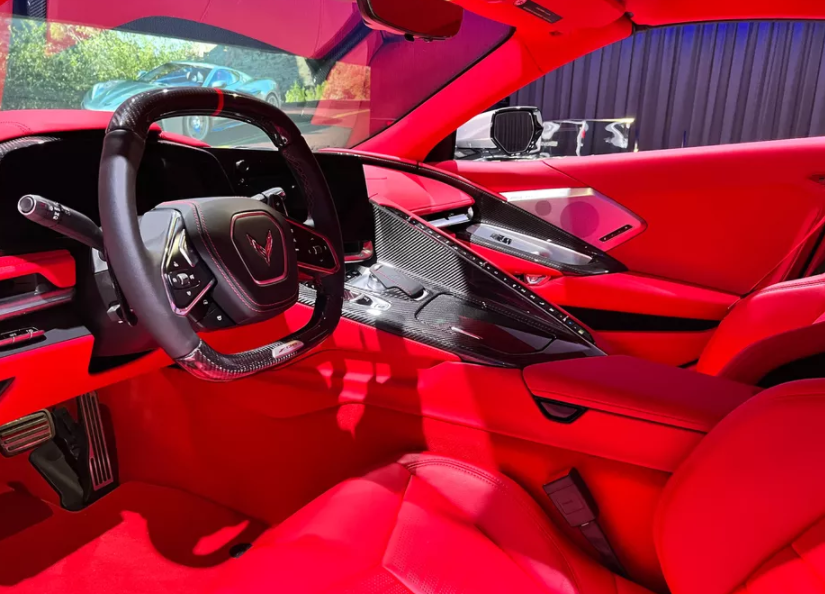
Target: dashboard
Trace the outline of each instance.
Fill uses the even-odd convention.
[[[496,366],[521,367],[539,362],[603,354],[588,331],[574,319],[478,254],[473,246],[491,241],[489,229],[515,224],[546,237],[557,233],[558,250],[565,252],[553,264],[574,273],[590,274],[610,271],[613,264],[606,255],[589,251],[586,245],[572,245],[560,230],[536,220],[521,221],[523,211],[508,206],[493,196],[445,178],[424,180],[412,165],[346,152],[316,154],[335,202],[344,238],[347,275],[343,318],[453,353],[464,360]],[[126,365],[154,351],[157,347],[141,326],[118,309],[121,298],[102,254],[23,218],[16,210],[19,197],[35,193],[81,212],[98,224],[97,181],[103,131],[81,131],[30,137],[0,143],[0,297],[0,359],[82,337],[93,337],[94,345],[88,373],[100,373]],[[296,221],[308,222],[306,205],[280,153],[272,150],[207,148],[186,145],[154,135],[148,143],[137,179],[137,204],[139,215],[166,201],[217,196],[258,197]],[[441,185],[450,186],[448,204],[426,199],[412,212],[393,199],[393,181],[400,175],[426,193]],[[233,325],[199,314],[196,308],[187,314],[195,330],[204,334]],[[306,275],[300,289],[299,302],[311,306],[316,298],[312,278]],[[76,272],[70,283],[55,272],[70,267]],[[262,344],[279,337],[262,336]]]

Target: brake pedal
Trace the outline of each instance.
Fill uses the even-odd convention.
[[[108,448],[97,395],[94,391],[80,396],[77,400],[79,416],[88,439],[88,467],[93,491],[98,491],[114,482],[114,475]]]
[[[0,452],[5,457],[11,457],[32,449],[52,439],[56,433],[51,413],[47,410],[42,410],[8,423],[0,427]]]

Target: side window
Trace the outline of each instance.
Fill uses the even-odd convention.
[[[825,25],[821,22],[763,21],[673,26],[646,30],[573,61],[522,88],[503,102],[508,106],[483,113],[458,129],[456,158],[499,159],[581,156],[751,142],[825,135]],[[527,145],[526,118],[517,126],[514,116],[499,117],[516,107],[533,109],[534,125],[541,128],[540,136]],[[497,128],[500,138],[492,133]]]

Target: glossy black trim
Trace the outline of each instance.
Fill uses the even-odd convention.
[[[588,409],[584,407],[561,401],[544,398],[534,397],[534,400],[543,416],[553,422],[563,424],[571,424],[583,416]],[[574,410],[574,412],[568,416],[559,416],[554,414],[543,405],[546,404],[552,407],[553,405]]]
[[[3,393],[11,386],[14,381],[15,377],[11,377],[6,379],[0,380],[0,397],[2,397]]]
[[[760,388],[769,388],[787,382],[805,379],[815,379],[825,377],[825,353],[820,353],[807,357],[789,362],[767,373],[757,384]]]
[[[657,332],[700,332],[714,329],[719,325],[720,321],[700,319],[663,316],[616,311],[564,306],[565,310],[583,322],[592,329],[598,331]]]

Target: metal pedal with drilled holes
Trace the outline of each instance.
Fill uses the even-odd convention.
[[[79,414],[88,439],[88,465],[91,478],[93,491],[97,491],[114,482],[114,476],[106,440],[97,394],[93,392],[81,395],[77,400]]]
[[[10,457],[32,449],[52,439],[55,434],[54,426],[51,414],[48,410],[42,410],[8,423],[0,427],[0,452],[5,457]]]

